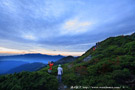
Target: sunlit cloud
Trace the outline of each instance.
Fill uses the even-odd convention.
[[[26,34],[22,37],[25,39],[32,40],[37,40],[37,39],[34,35],[30,34]]]
[[[20,50],[8,48],[2,47],[0,47],[0,54],[20,54],[29,53],[25,50]]]
[[[61,31],[62,34],[76,34],[83,33],[89,30],[89,29],[92,24],[92,22],[86,21],[80,21],[77,19],[72,19],[74,20],[70,20],[64,23],[64,24]]]
[[[59,51],[55,51],[47,50],[43,48],[37,48],[29,50],[22,50],[12,49],[1,47],[0,48],[0,55],[5,55],[3,54],[11,55],[16,54],[20,54],[33,53],[38,53],[52,55],[62,55],[69,56],[67,55],[79,56],[83,54],[85,52],[73,52]]]
[[[0,51],[2,52],[3,51],[14,51],[12,52],[17,51],[15,52],[19,51],[19,50],[6,48],[2,47],[0,47]]]

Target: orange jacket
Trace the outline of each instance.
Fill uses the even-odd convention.
[[[93,51],[95,51],[95,47],[94,46]]]
[[[50,63],[49,66],[49,70],[52,70],[53,63]]]

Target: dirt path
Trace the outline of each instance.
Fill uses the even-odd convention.
[[[64,88],[64,84],[63,83],[59,83],[59,86],[58,90],[67,90]]]
[[[58,90],[73,90],[69,88],[61,82],[60,84],[59,82],[59,85]],[[72,68],[72,65],[68,65],[67,68],[70,69]]]
[[[72,90],[68,88],[67,87],[67,86],[62,83],[59,83],[59,85],[58,90]]]
[[[59,83],[59,87],[58,90],[73,90],[68,88],[67,87],[67,86],[62,83]]]

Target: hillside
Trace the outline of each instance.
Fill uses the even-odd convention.
[[[135,66],[135,32],[134,34],[126,36],[111,37],[101,42],[99,42],[97,46],[95,51],[93,50],[94,46],[90,49],[84,54],[74,62],[67,65],[67,67],[65,69],[64,76],[63,74],[64,83],[69,86],[81,85],[82,86],[95,86],[99,87],[103,86],[120,87],[127,88],[132,90],[135,89],[135,70],[134,72]],[[87,62],[83,60],[90,56],[92,57],[87,61]],[[69,65],[73,68],[69,69],[68,68]],[[69,83],[72,82],[74,83]]]
[[[135,88],[135,70],[134,72],[135,66],[135,32],[134,34],[126,36],[120,36],[107,38],[107,39],[101,42],[99,42],[95,50],[93,50],[94,46],[85,53],[80,57],[75,60],[75,61],[62,65],[64,72],[62,77],[64,85],[66,85],[70,88],[75,86],[82,86],[77,88],[83,89],[83,86],[89,90],[93,87],[113,87],[114,89],[118,88],[126,90],[134,90]],[[57,66],[54,66],[53,69],[52,74],[48,74],[47,71],[47,67],[35,72],[23,72],[16,74],[10,75],[0,76],[0,89],[3,90],[8,90],[12,88],[12,90],[25,90],[23,89],[32,90],[57,90],[58,86],[58,83],[56,78],[57,74]]]

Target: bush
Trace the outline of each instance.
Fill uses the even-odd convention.
[[[0,78],[3,78],[0,80],[4,79],[4,81],[0,82],[0,89],[3,90],[46,90],[44,89],[49,90],[56,90],[58,87],[58,83],[56,77],[48,74],[49,73],[31,72],[22,72],[20,73],[11,75],[7,75],[7,77],[0,76]]]

